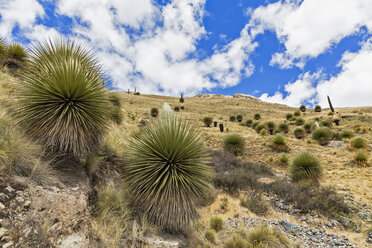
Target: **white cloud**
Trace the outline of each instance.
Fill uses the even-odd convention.
[[[312,74],[308,72],[301,74],[295,82],[286,84],[284,87],[284,91],[288,94],[285,97],[281,92],[277,91],[273,96],[270,96],[266,93],[262,94],[260,97],[261,100],[273,103],[278,103],[285,104],[290,106],[297,107],[303,103],[304,101],[313,102],[315,96],[317,92],[314,87],[314,83],[322,77],[322,71],[317,72]]]
[[[339,64],[342,68],[340,73],[332,77],[328,80],[324,80],[319,83],[316,88],[317,92],[317,99],[322,106],[326,106],[328,105],[326,96],[329,95],[334,106],[339,107],[364,106],[371,106],[372,104],[372,40],[367,40],[359,51],[354,53],[346,52]]]
[[[287,0],[259,7],[253,11],[252,16],[251,25],[254,26],[254,34],[262,33],[265,30],[270,30],[275,32],[278,38],[285,47],[285,53],[275,53],[270,64],[277,64],[282,68],[288,68],[293,66],[304,67],[304,59],[315,57],[324,52],[345,37],[359,31],[363,25],[372,33],[372,0]]]

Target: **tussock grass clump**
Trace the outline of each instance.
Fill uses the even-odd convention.
[[[273,132],[273,134],[277,134],[282,132],[282,130],[278,127],[276,127]]]
[[[208,230],[206,231],[204,236],[206,240],[207,240],[211,243],[213,243],[211,244],[215,243],[216,239],[216,234],[214,230]]]
[[[3,38],[3,37],[0,36],[0,63],[2,64],[3,61],[6,55],[7,49],[6,44]]]
[[[108,99],[103,78],[103,74],[92,53],[84,48],[72,42],[64,41],[54,43],[50,42],[40,43],[31,50],[30,59],[23,75],[23,80],[17,89],[19,105],[15,112],[19,122],[29,136],[41,143],[51,151],[71,154],[77,157],[91,152],[96,149],[106,132],[109,116]]]
[[[293,118],[293,114],[291,113],[287,113],[286,115],[286,119],[289,120],[291,120]]]
[[[230,122],[235,122],[236,121],[236,117],[234,116],[230,116],[230,119],[229,117]]]
[[[119,96],[115,93],[111,93],[108,98],[112,105],[116,107],[121,107],[121,100]]]
[[[354,137],[356,138],[351,139],[349,145],[349,149],[351,150],[355,150],[362,149],[367,150],[369,149],[369,145],[367,141],[363,138],[359,137]]]
[[[214,216],[210,218],[209,225],[210,228],[217,232],[221,231],[223,228],[224,222],[222,218],[218,216]]]
[[[274,122],[272,121],[268,121],[267,123],[266,121],[266,126],[268,130],[270,133],[271,134],[273,134],[273,132],[276,126]]]
[[[261,115],[258,113],[257,112],[254,116],[254,119],[257,120],[261,119]]]
[[[332,126],[332,120],[328,119],[324,119],[326,120],[322,120],[319,124],[321,126],[331,128]]]
[[[299,108],[299,109],[301,112],[305,112],[306,110],[306,106],[305,105],[301,105]]]
[[[363,166],[369,165],[368,164],[368,155],[366,151],[362,150],[357,150],[355,154],[354,155],[354,159],[353,161],[357,164]]]
[[[204,117],[203,121],[206,127],[210,127],[211,123],[212,125],[213,119],[213,118],[208,116],[206,117]]]
[[[123,118],[123,114],[120,108],[116,107],[112,108],[110,115],[111,119],[112,120],[118,125],[120,125],[122,122]]]
[[[290,164],[290,174],[293,180],[297,182],[305,180],[309,180],[315,183],[319,183],[319,180],[322,176],[322,170],[323,172],[322,166],[319,159],[315,155],[311,153],[306,151],[302,151],[295,155],[292,160]]]
[[[142,214],[152,223],[171,232],[176,232],[185,230],[194,219],[198,216],[197,207],[201,205],[205,195],[209,193],[210,188],[211,170],[209,166],[209,156],[204,147],[200,134],[195,127],[186,121],[180,120],[170,115],[165,115],[153,123],[143,128],[132,137],[128,149],[128,163],[125,167],[123,172],[131,198],[133,206],[138,212]]]
[[[253,120],[252,119],[248,119],[247,121],[246,119],[246,126],[251,127],[253,123]]]
[[[261,123],[257,121],[255,121],[254,123],[253,121],[252,128],[255,129],[256,129],[256,127]]]
[[[314,108],[314,112],[321,112],[321,110],[322,110],[320,105],[316,105]]]
[[[284,133],[288,133],[289,129],[289,125],[286,123],[280,123],[282,124],[278,124],[280,125],[278,126],[280,130]]]
[[[315,140],[317,140],[320,145],[327,145],[332,137],[332,133],[329,128],[325,127],[319,127],[314,130],[312,134],[312,138]]]
[[[257,133],[260,133],[262,131],[260,130],[266,129],[266,125],[262,123],[261,123],[257,125],[256,128],[255,127]]]
[[[7,47],[6,54],[6,58],[4,62],[4,66],[5,66],[12,70],[18,69],[23,67],[27,59],[28,55],[27,51],[26,50],[21,44],[17,43],[13,43],[8,46]]]
[[[304,128],[306,132],[307,133],[311,133],[313,124],[312,122],[306,122],[303,127],[304,127]]]
[[[241,115],[237,115],[236,119],[238,122],[242,122],[243,118],[243,116]]]
[[[282,165],[288,165],[289,158],[288,158],[287,154],[284,153],[280,155],[279,158],[279,163]]]
[[[245,145],[244,139],[238,134],[231,134],[226,136],[223,142],[223,146],[225,150],[234,154],[235,155],[241,154],[243,152]]]
[[[180,111],[180,107],[179,106],[175,106],[177,107],[174,107],[174,110],[175,112],[179,112]]]
[[[350,130],[345,130],[341,132],[341,138],[345,139],[349,139],[353,137],[354,135],[352,131]]]
[[[240,198],[240,205],[248,209],[252,212],[258,215],[264,215],[268,212],[269,208],[269,206],[261,192],[253,192],[251,193],[246,195]]]
[[[254,227],[254,228],[249,231],[247,235],[247,239],[249,246],[247,247],[255,247],[259,248],[263,247],[282,248],[288,248],[292,247],[290,242],[288,238],[283,234],[281,233],[276,229],[272,227],[268,227],[267,224],[262,224],[264,225]]]
[[[287,141],[284,136],[280,134],[276,134],[273,139],[272,142],[271,147],[274,151],[281,152],[285,152],[289,150],[289,148],[287,144]]]
[[[334,114],[334,112],[330,111],[328,112],[328,116],[333,116]]]
[[[296,125],[298,125],[299,126],[304,124],[305,122],[303,118],[296,118]]]
[[[294,113],[294,116],[297,117],[301,116],[301,112],[298,110],[297,109]]]
[[[259,134],[263,136],[265,136],[269,135],[269,133],[265,128],[261,130]]]
[[[245,240],[246,234],[242,235],[241,233],[234,233],[230,239],[226,241],[225,246],[227,248],[244,248],[251,247],[247,244],[249,243]]]
[[[305,130],[303,128],[299,127],[298,127],[294,129],[294,134],[297,139],[300,139],[304,138],[305,134]]]
[[[152,111],[150,112],[152,117],[157,117],[159,113],[159,112],[158,108],[154,107],[150,110]]]

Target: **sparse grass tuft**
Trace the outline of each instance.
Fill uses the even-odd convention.
[[[316,156],[311,153],[306,151],[302,151],[295,155],[292,160],[290,164],[290,174],[293,180],[297,182],[300,181],[309,180],[317,184],[319,183],[319,179],[321,178],[322,174],[322,166],[319,159]]]
[[[279,163],[282,165],[286,165],[284,166],[288,165],[289,158],[288,158],[287,154],[284,153],[280,155],[279,158]]]
[[[332,126],[332,120],[328,119],[324,119],[326,120],[322,120],[319,124],[320,126],[325,127],[331,128]]]
[[[253,129],[257,129],[255,128],[261,123],[259,121],[254,121],[256,122],[253,122],[252,127]]]
[[[260,130],[266,129],[266,125],[262,123],[261,123],[257,125],[256,128],[255,127],[257,133],[260,133],[262,131]]]
[[[223,228],[224,222],[222,218],[218,216],[214,216],[210,218],[209,225],[210,228],[217,232],[221,231]]]
[[[354,135],[352,131],[350,130],[345,130],[341,132],[341,138],[345,139],[349,139],[353,137]]]
[[[207,230],[205,233],[204,237],[211,243],[213,243],[211,244],[215,243],[216,239],[216,234],[214,230]]]
[[[243,138],[238,134],[231,134],[226,136],[223,142],[223,146],[225,150],[230,152],[234,154],[234,155],[238,155],[242,153],[244,149],[245,143]]]
[[[253,192],[251,193],[246,195],[240,198],[240,205],[248,209],[252,212],[258,215],[264,215],[268,212],[269,208],[269,206],[261,192]]]
[[[248,244],[248,243],[245,239],[241,234],[236,233],[234,234],[233,234],[231,238],[227,241],[226,240],[225,247],[228,248],[245,248],[249,247]]]
[[[264,225],[253,227],[255,228],[251,229],[247,235],[247,239],[248,243],[250,246],[248,247],[255,247],[259,248],[263,247],[282,248],[290,248],[291,244],[288,238],[283,234],[278,231],[274,228],[272,227],[268,227],[267,224],[262,224]]]

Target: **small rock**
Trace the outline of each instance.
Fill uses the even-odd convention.
[[[4,210],[6,208],[5,205],[0,202],[0,210]]]
[[[4,189],[9,193],[11,193],[15,191],[15,189],[14,189],[10,186],[8,186]]]
[[[344,185],[340,184],[337,185],[338,189],[345,191],[349,191],[351,189],[346,188]]]
[[[10,197],[3,193],[0,193],[0,201],[4,202],[8,200],[9,198]]]
[[[306,221],[308,219],[304,216],[301,216],[300,220],[302,221]]]
[[[0,230],[0,241],[8,232],[9,231],[5,228],[1,227]]]
[[[24,201],[24,199],[23,198],[18,196],[19,197],[17,197],[14,199],[18,202],[16,203],[23,203]]]
[[[27,200],[24,204],[24,206],[22,206],[26,209],[29,209],[31,205],[31,201]]]
[[[4,248],[8,248],[12,246],[13,246],[13,242],[11,241],[7,243],[2,246]]]

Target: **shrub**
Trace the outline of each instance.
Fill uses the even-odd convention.
[[[301,114],[299,110],[296,110],[294,113],[295,118],[296,117],[299,117]]]
[[[159,112],[158,108],[155,107],[151,109],[151,116],[153,117],[157,117],[159,113]]]
[[[324,145],[328,144],[328,143],[332,137],[332,134],[329,128],[325,127],[319,127],[314,130],[312,134],[312,138],[315,140],[317,140],[320,145]]]
[[[284,136],[280,134],[276,134],[273,139],[272,142],[271,146],[273,150],[280,152],[288,151],[287,141],[284,137]]]
[[[209,225],[210,228],[217,232],[221,231],[223,228],[224,222],[222,218],[218,216],[214,216],[210,218]]]
[[[326,120],[322,120],[319,124],[320,124],[320,126],[326,127],[330,127],[328,128],[332,127],[332,120],[328,119],[324,119]]]
[[[276,127],[273,132],[273,134],[277,134],[282,132],[282,130],[278,127]]]
[[[225,247],[228,248],[246,248],[248,247],[248,243],[247,242],[241,234],[236,234],[236,233],[232,235],[231,240],[230,238],[227,242],[226,240]]]
[[[235,122],[236,118],[235,116],[230,116],[230,122]]]
[[[205,149],[199,132],[190,124],[186,121],[179,120],[171,115],[166,115],[150,125],[146,126],[133,136],[128,147],[128,163],[124,169],[124,175],[130,195],[131,195],[133,207],[140,213],[144,214],[149,221],[169,231],[174,232],[185,230],[194,219],[198,216],[197,208],[205,198],[205,195],[209,193],[210,187],[209,182],[211,175],[211,170],[208,165],[209,161],[209,156]]]
[[[313,124],[314,123],[308,122],[304,124],[304,128],[306,132],[307,133],[311,133]]]
[[[236,119],[238,122],[242,122],[243,118],[243,116],[241,115],[237,115]]]
[[[301,105],[299,109],[301,112],[305,112],[306,110],[306,106],[305,105]]]
[[[341,132],[341,138],[346,139],[346,138],[349,139],[353,137],[354,135],[352,131],[350,130],[345,130]]]
[[[240,205],[248,209],[252,212],[258,215],[263,215],[267,213],[269,208],[267,203],[262,194],[258,192],[253,192],[250,194],[246,195],[240,199]]]
[[[247,235],[247,239],[249,247],[254,247],[261,248],[265,247],[290,248],[291,244],[289,240],[281,233],[276,229],[272,227],[268,227],[267,224],[262,224],[261,226],[257,226],[252,229],[251,229]]]
[[[7,48],[6,54],[6,58],[4,64],[4,66],[6,66],[11,69],[17,69],[23,67],[24,63],[25,63],[28,56],[26,49],[20,44],[18,43],[11,43]]]
[[[315,112],[321,112],[321,106],[320,105],[316,105],[314,109]]]
[[[216,234],[214,230],[207,230],[205,233],[204,237],[207,238],[205,239],[212,243],[215,243],[216,239]]]
[[[304,129],[300,127],[298,127],[294,129],[294,134],[297,139],[302,139],[304,137],[305,133]]]
[[[213,120],[212,117],[207,117],[209,116],[205,117],[204,117],[203,121],[205,125],[205,126],[210,127],[210,125],[211,125]]]
[[[254,123],[253,121],[252,128],[255,129],[256,129],[256,127],[261,123],[257,121],[255,121]]]
[[[284,133],[288,133],[289,129],[289,127],[287,123],[282,123],[278,126],[280,130]]]
[[[311,153],[306,151],[302,151],[295,155],[292,160],[290,164],[290,174],[293,180],[295,181],[310,180],[316,183],[318,183],[322,175],[322,167],[320,161],[316,156]]]
[[[267,123],[266,121],[266,126],[268,130],[270,133],[271,134],[273,134],[273,131],[275,128],[276,127],[274,122],[272,121],[268,121]]]
[[[261,119],[261,115],[258,113],[257,112],[254,116],[254,119],[257,120]]]
[[[64,41],[54,43],[50,42],[36,45],[31,52],[31,60],[25,69],[22,85],[18,87],[19,105],[16,112],[20,124],[31,137],[38,140],[53,152],[69,153],[78,156],[92,152],[100,142],[106,130],[109,116],[108,100],[101,70],[90,51],[72,42]]]
[[[262,123],[261,123],[257,125],[256,128],[256,132],[259,133],[262,131],[260,130],[266,129],[266,125]]]
[[[355,137],[357,138],[353,138],[350,142],[349,146],[350,150],[364,149],[367,150],[369,145],[368,144],[366,140],[360,137]]]
[[[286,114],[286,119],[289,120],[291,120],[293,118],[293,114],[289,113]]]
[[[246,126],[251,127],[253,123],[252,119],[248,119],[246,122]]]
[[[181,111],[180,110],[180,107],[176,106],[175,108],[174,106],[174,111],[177,112]]]
[[[283,165],[287,165],[289,160],[287,154],[284,153],[280,155],[279,159],[279,163]]]
[[[296,125],[303,125],[305,121],[304,120],[303,118],[296,118]]]
[[[223,142],[223,146],[225,150],[230,152],[236,155],[242,153],[245,145],[244,139],[238,134],[231,134],[226,136]]]
[[[355,154],[354,155],[354,162],[359,165],[363,166],[368,164],[368,154],[363,150],[357,150]]]

